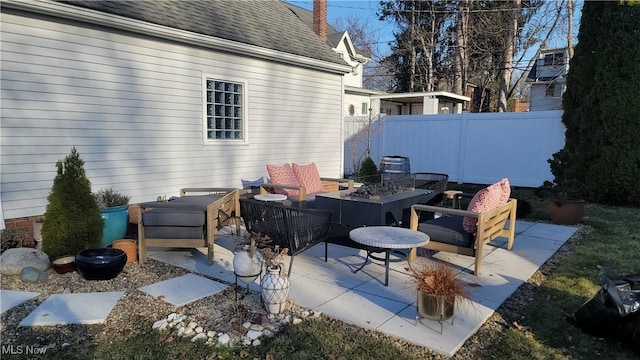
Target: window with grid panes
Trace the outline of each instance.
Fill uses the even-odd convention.
[[[206,78],[206,136],[208,140],[244,140],[244,105],[245,104],[244,93],[245,83]]]

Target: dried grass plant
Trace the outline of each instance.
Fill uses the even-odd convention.
[[[275,268],[280,265],[284,261],[284,257],[288,254],[288,248],[282,248],[278,245],[276,245],[273,250],[270,248],[265,248],[261,249],[261,252],[266,264],[267,268]]]
[[[467,284],[458,278],[456,272],[451,267],[444,263],[430,261],[415,265],[410,264],[408,269],[411,273],[412,278],[417,290],[424,293],[444,297],[448,303],[454,303],[458,300],[469,299],[469,293]]]
[[[271,241],[271,239],[268,235],[264,235],[258,232],[250,232],[239,238],[236,242],[236,250],[242,249],[245,245],[249,245],[250,257],[254,256],[256,250],[268,246]]]

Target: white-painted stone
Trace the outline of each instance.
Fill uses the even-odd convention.
[[[162,329],[167,326],[167,321],[166,319],[162,319],[155,322],[154,323],[152,326],[152,329]]]
[[[306,310],[302,312],[302,316],[307,317],[310,315],[310,312]]]
[[[198,324],[195,322],[189,322],[188,326],[186,327],[193,329],[195,329],[196,328]]]
[[[259,324],[252,324],[249,329],[252,330],[257,331],[261,331],[263,330],[263,326]]]
[[[167,318],[168,321],[172,321],[176,318],[177,314],[176,313],[172,313],[168,315]]]
[[[262,342],[258,339],[254,339],[256,340],[253,340],[252,345],[255,346],[259,346],[261,343]]]
[[[190,327],[186,327],[184,331],[184,335],[190,335],[194,333],[194,329]]]
[[[261,336],[262,334],[262,332],[261,331],[249,330],[246,335],[249,338],[253,340],[254,340]]]
[[[195,341],[201,340],[206,338],[206,335],[204,333],[200,333],[196,335],[190,340],[193,342],[197,342]]]
[[[267,329],[266,329],[262,331],[262,335],[268,337],[269,337],[273,336],[273,332]]]
[[[177,331],[177,336],[183,336],[184,332],[185,332],[185,328],[181,327],[182,328],[178,328]]]
[[[218,343],[223,344],[227,344],[229,343],[231,339],[229,335],[224,333],[218,337]]]
[[[302,319],[295,317],[292,322],[293,325],[296,325],[302,322]]]
[[[246,321],[248,322],[245,322],[241,325],[245,328],[249,329],[252,324],[253,323]]]
[[[211,331],[207,331],[207,336],[210,338],[216,337],[217,336],[216,332],[209,330]]]
[[[202,333],[203,333],[204,329],[200,326],[198,326],[194,329],[195,331],[195,332],[199,334]]]

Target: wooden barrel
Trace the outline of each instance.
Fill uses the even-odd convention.
[[[399,156],[384,156],[381,160],[380,166],[380,170],[383,175],[383,178],[388,179],[396,177],[410,174],[410,164],[409,157]]]

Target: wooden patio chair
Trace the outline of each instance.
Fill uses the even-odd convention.
[[[411,209],[410,229],[426,233],[430,238],[429,243],[421,248],[460,254],[475,257],[474,275],[481,275],[481,269],[484,245],[499,237],[507,237],[507,250],[511,250],[514,243],[517,199],[509,199],[507,203],[492,210],[481,213],[445,207],[425,205],[413,205]],[[463,227],[463,217],[477,218],[477,229],[474,234],[467,232]],[[418,221],[420,211],[425,211],[443,214],[439,218],[423,222]],[[409,256],[412,261],[416,256],[416,249],[412,249]],[[505,227],[509,220],[508,228]]]
[[[156,247],[190,248],[207,246],[209,266],[213,263],[214,235],[222,226],[232,223],[236,225],[236,233],[240,233],[239,202],[240,190],[229,188],[185,188],[180,191],[180,197],[167,202],[153,202],[143,203],[139,205],[138,244],[139,261],[143,264],[147,259],[147,247]],[[187,195],[187,193],[207,193],[207,195]]]

